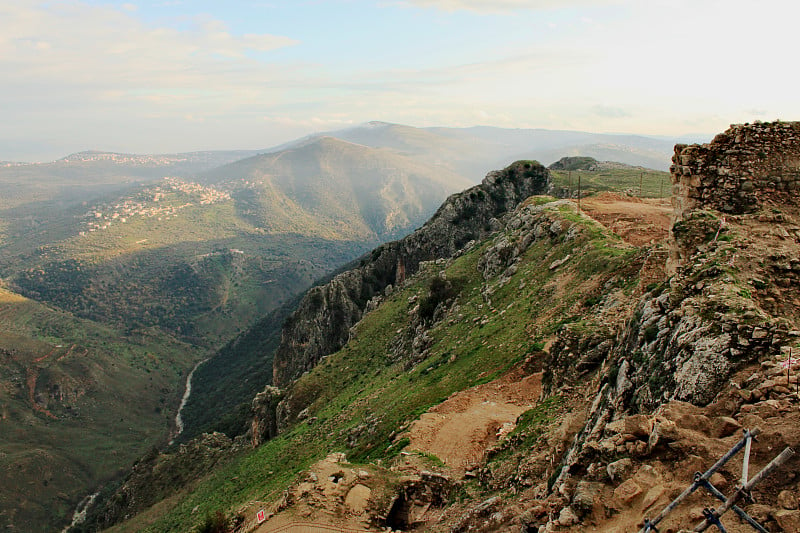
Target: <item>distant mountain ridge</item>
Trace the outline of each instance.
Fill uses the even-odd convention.
[[[418,226],[431,214],[446,195],[470,185],[467,179],[447,169],[420,162],[385,148],[374,148],[326,136],[306,140],[283,150],[254,156],[204,173],[200,179],[204,183],[233,186],[233,182],[244,183],[237,197],[241,212],[253,223],[269,232],[306,230],[329,238],[355,238],[381,239],[385,236],[397,236]]]
[[[284,150],[323,136],[329,136],[367,146],[389,148],[403,154],[449,168],[467,177],[474,183],[479,182],[488,171],[505,166],[509,161],[532,158],[546,165],[566,155],[590,156],[600,160],[609,160],[659,170],[668,170],[674,144],[680,142],[704,140],[703,136],[669,137],[623,134],[607,134],[562,130],[534,129],[514,129],[484,126],[476,126],[467,128],[433,127],[422,128],[385,122],[374,121],[349,128],[318,133],[278,146],[273,150]]]

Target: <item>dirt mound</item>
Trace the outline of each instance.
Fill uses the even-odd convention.
[[[407,449],[436,455],[455,475],[461,475],[481,464],[485,451],[506,434],[513,430],[518,416],[535,405],[541,394],[541,373],[525,376],[521,369],[515,369],[497,380],[457,393],[422,415],[411,427],[408,435],[410,442]]]
[[[637,246],[656,243],[664,240],[668,237],[673,209],[667,200],[661,199],[639,198],[607,192],[581,199],[581,209],[588,215],[607,227],[627,242]]]
[[[344,454],[334,453],[313,465],[291,488],[284,493],[282,500],[276,504],[268,505],[254,503],[242,510],[242,514],[247,517],[249,526],[244,529],[261,533],[270,533],[300,531],[351,531],[355,532],[372,530],[368,508],[374,495],[371,486],[383,487],[387,484],[385,480],[376,479],[374,472],[363,468],[356,469],[344,461]],[[257,522],[256,514],[259,509],[266,509],[266,522],[256,528]]]

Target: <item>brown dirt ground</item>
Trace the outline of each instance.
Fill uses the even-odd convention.
[[[282,509],[274,504],[255,502],[241,511],[247,518],[247,524],[244,530],[259,533],[352,532],[373,531],[369,521],[370,516],[367,511],[373,491],[369,486],[383,486],[385,482],[375,479],[373,474],[363,469],[354,469],[344,461],[343,454],[332,454],[311,467],[306,475],[287,491],[291,502],[287,509]],[[262,508],[268,513],[266,522],[258,526],[255,514]]]
[[[606,192],[591,197],[583,198],[580,205],[583,212],[607,227],[625,241],[636,246],[657,243],[666,239],[669,235],[673,210],[668,200],[659,198],[639,198]]]
[[[440,404],[432,408],[411,425],[408,436],[411,443],[405,448],[435,455],[456,475],[463,476],[465,472],[481,464],[485,451],[497,442],[501,436],[513,430],[518,416],[535,405],[541,394],[541,373],[525,376],[524,371],[518,367],[497,380],[456,393]]]

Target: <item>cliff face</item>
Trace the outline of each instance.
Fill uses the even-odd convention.
[[[782,391],[744,390],[759,382],[755,378],[740,385],[741,392],[732,395],[725,392],[737,370],[758,362],[769,371],[774,359],[790,352],[800,336],[799,314],[788,302],[800,303],[797,281],[800,270],[800,214],[796,206],[800,123],[778,123],[735,126],[707,145],[677,146],[672,173],[675,190],[675,219],[670,246],[673,275],[644,294],[623,327],[603,333],[599,323],[578,335],[564,327],[551,350],[546,391],[552,393],[575,382],[575,369],[587,366],[600,371],[594,398],[587,417],[570,450],[565,454],[554,491],[571,492],[578,476],[592,482],[591,475],[574,476],[592,462],[603,467],[614,454],[632,454],[631,449],[612,439],[620,425],[648,413],[658,412],[677,401],[708,408],[713,413],[737,417],[743,402],[783,400]],[[649,419],[645,441],[635,453],[646,459],[660,438],[658,424]]]
[[[327,284],[313,289],[305,296],[297,309],[286,322],[282,331],[280,344],[275,354],[273,370],[273,386],[284,387],[315,365],[323,357],[340,349],[348,340],[351,327],[360,320],[370,299],[385,292],[391,286],[399,284],[418,270],[420,262],[450,257],[472,240],[482,239],[496,228],[496,218],[513,209],[523,200],[532,195],[546,193],[550,185],[550,172],[536,161],[519,161],[502,170],[489,173],[481,184],[449,197],[432,218],[421,228],[402,240],[383,245],[361,260],[360,266],[337,276]]]

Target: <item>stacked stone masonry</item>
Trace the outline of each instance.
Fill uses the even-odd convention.
[[[727,131],[716,136],[710,144],[676,145],[671,168],[677,220],[683,219],[683,215],[698,207],[706,207],[733,214],[753,212],[765,204],[783,204],[800,196],[800,122],[774,122],[737,125],[732,125]]]

